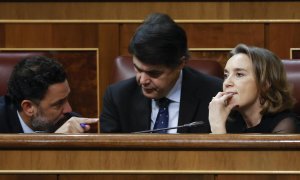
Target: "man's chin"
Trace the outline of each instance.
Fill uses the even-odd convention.
[[[33,129],[34,131],[47,132],[52,132],[54,128],[55,127],[53,123],[48,123],[42,122],[38,120],[37,121],[33,121],[32,123]]]
[[[152,94],[147,94],[143,93],[143,94],[146,98],[153,99],[157,99],[156,96],[155,96]]]
[[[150,93],[143,90],[143,95],[147,98],[153,99],[157,99],[157,97],[156,93],[153,92],[155,91],[150,92]]]

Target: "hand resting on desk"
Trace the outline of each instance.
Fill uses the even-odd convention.
[[[81,133],[86,132],[90,130],[91,126],[90,124],[93,124],[98,122],[100,120],[97,118],[88,118],[76,117],[72,117],[67,121],[59,128],[54,132],[57,133]]]

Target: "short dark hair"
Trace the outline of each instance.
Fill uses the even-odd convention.
[[[43,99],[50,85],[63,82],[66,80],[67,76],[61,64],[57,61],[53,59],[47,57],[41,56],[33,56],[24,59],[19,63],[15,66],[9,80],[8,85],[8,95],[16,106],[18,110],[22,110],[21,106],[21,102],[26,99],[38,103]]]
[[[256,82],[259,89],[260,97],[260,102],[263,107],[261,114],[276,113],[288,109],[292,109],[294,102],[294,98],[292,97],[290,87],[288,83],[286,73],[282,61],[272,52],[266,49],[252,46],[248,46],[244,44],[239,44],[230,52],[230,56],[232,56],[240,53],[244,54],[248,56],[252,62],[254,70],[256,77]]]
[[[185,31],[171,19],[171,17],[165,14],[158,13],[154,13],[149,15],[145,20],[143,24],[139,26],[132,38],[129,47],[129,53],[135,56],[142,62],[146,64],[155,65],[164,65],[168,67],[177,67],[182,62],[182,58],[188,59],[189,56],[187,44],[187,39]]]

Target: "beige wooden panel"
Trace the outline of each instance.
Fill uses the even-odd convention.
[[[265,1],[261,2],[257,1],[254,2],[250,0],[247,1],[235,3],[234,2],[230,3],[230,19],[299,19],[300,17],[300,12],[299,10],[300,6],[300,2],[290,1]]]
[[[269,44],[268,46],[270,50],[276,53],[280,58],[285,59],[289,59],[290,57],[290,48],[296,48],[300,47],[300,40],[299,36],[300,32],[300,23],[287,23],[289,24],[283,23],[272,23],[269,25],[268,32],[265,33],[268,34]]]
[[[60,176],[60,180],[83,180],[81,179],[90,180],[100,180],[98,179],[105,180],[214,180],[214,175],[177,175],[179,174],[173,175],[160,175],[154,174],[134,175],[129,175],[123,174],[125,175],[120,175],[116,174],[118,175],[62,175]]]
[[[97,47],[98,42],[97,41],[98,25],[94,23],[89,23],[85,24],[85,23],[80,24],[76,23],[68,23],[60,24],[62,23],[58,23],[56,24],[52,24],[52,32],[53,40],[52,38],[53,43],[52,43],[54,47],[69,48],[92,48]]]
[[[249,175],[219,175],[215,178],[218,180],[298,180],[300,177],[299,175],[251,175],[247,174]]]
[[[190,51],[190,56],[197,59],[210,60],[219,62],[223,68],[224,68],[228,59],[228,56],[231,49],[227,48],[194,48],[196,49],[191,48]]]
[[[257,135],[245,134],[241,135],[237,134],[215,135],[196,134],[176,135],[152,135],[142,134],[136,135],[132,134],[70,135],[44,134],[35,135],[25,134],[20,135],[4,134],[0,138],[0,173],[7,173],[11,174],[20,172],[27,173],[83,174],[165,174],[300,174],[299,147],[299,135]]]
[[[4,47],[5,45],[5,31],[4,24],[0,24],[0,47]]]
[[[239,151],[225,150],[175,150],[151,150],[147,151],[129,150],[74,150],[70,151],[66,150],[29,150],[25,151],[15,150],[1,150],[0,166],[0,170],[15,171],[27,170],[36,171],[40,173],[49,170],[53,172],[67,171],[72,174],[77,171],[81,171],[87,173],[90,171],[99,172],[127,172],[129,173],[133,171],[137,173],[157,171],[157,173],[165,173],[169,172],[185,174],[189,172],[200,173],[216,173],[227,172],[244,173],[275,172],[283,172],[285,171],[300,172],[300,163],[298,159],[300,152],[295,150],[274,151],[258,150],[260,151],[246,150]]]
[[[45,3],[33,3],[27,2],[25,3],[1,3],[0,10],[0,15],[1,19],[121,19],[125,20],[132,19],[144,19],[145,16],[153,12],[162,12],[167,13],[173,16],[177,19],[229,19],[229,3],[221,2],[223,3],[217,2],[129,2],[87,2],[89,3],[81,2],[69,2],[53,3],[49,2]]]
[[[102,98],[105,90],[109,84],[111,76],[111,74],[112,64],[114,60],[120,53],[119,44],[120,39],[119,29],[119,25],[115,23],[113,24],[99,24],[98,27],[98,36],[94,38],[97,39],[99,50],[99,73],[98,77],[99,87],[99,106],[101,111],[102,103]]]
[[[27,175],[21,174],[23,175],[18,174],[20,175],[0,175],[0,179],[3,180],[58,180],[57,175]]]
[[[4,24],[5,38],[4,42],[5,42],[4,46],[7,48],[27,48],[25,47],[32,48],[47,48],[51,47],[52,39],[53,38],[51,28],[51,24],[46,24],[40,23],[42,24],[31,23],[27,24],[19,23],[10,24],[8,23],[9,24]]]
[[[203,23],[186,23],[184,24],[180,24],[186,31],[188,38],[189,44],[189,48],[234,48],[237,44],[242,43],[263,47],[264,45],[264,23],[207,23],[209,24]]]
[[[141,23],[137,23],[131,24],[125,23],[120,25],[120,55],[129,55],[128,50],[128,48],[130,41],[136,30],[140,24]]]
[[[24,3],[18,2],[2,2],[0,8],[0,15],[1,19],[121,19],[125,20],[132,19],[143,19],[148,14],[152,12],[162,12],[167,13],[178,19],[300,19],[300,2],[291,1],[271,2],[273,1],[256,2],[248,1],[239,2],[231,1],[217,2],[213,1],[189,2],[133,2],[109,2],[104,2],[28,2]]]

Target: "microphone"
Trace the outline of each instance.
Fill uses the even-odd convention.
[[[194,127],[205,124],[203,121],[197,121],[190,123],[179,126],[164,128],[155,129],[151,130],[147,130],[135,132],[132,132],[138,134],[141,133],[152,133],[164,130],[175,129],[183,128],[188,127]]]

